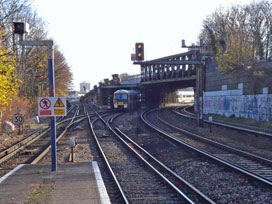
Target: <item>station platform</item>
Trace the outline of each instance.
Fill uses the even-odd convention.
[[[59,164],[56,172],[51,172],[51,165],[27,165],[21,164],[0,179],[0,203],[3,204],[47,203],[58,204],[83,204],[87,203],[98,204],[108,204],[110,201],[98,166],[96,162],[84,162],[80,163],[71,163]]]

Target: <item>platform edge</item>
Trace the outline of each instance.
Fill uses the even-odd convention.
[[[0,179],[0,184],[11,175],[24,166],[26,164],[20,164],[8,173],[2,177]]]
[[[98,165],[96,161],[92,161],[92,164],[96,180],[99,192],[100,197],[102,204],[109,204],[111,203],[107,192],[102,178],[101,175]]]

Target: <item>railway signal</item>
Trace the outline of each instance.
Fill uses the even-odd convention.
[[[139,61],[143,61],[144,59],[144,43],[137,43],[135,44],[136,56],[136,60]]]

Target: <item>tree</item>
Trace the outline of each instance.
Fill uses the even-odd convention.
[[[15,56],[9,54],[9,50],[5,47],[3,39],[5,38],[5,32],[0,27],[0,111],[3,111],[12,100],[17,94],[18,87],[19,81],[16,76],[15,71],[15,64],[16,66],[15,60]]]
[[[55,49],[55,55],[54,64],[55,72],[56,90],[56,95],[60,96],[64,96],[68,94],[69,88],[71,87],[72,79],[72,73],[71,73],[69,65],[68,65],[64,56],[56,47]]]
[[[48,76],[47,47],[22,47],[18,45],[18,36],[13,35],[13,22],[15,18],[17,22],[21,20],[28,22],[31,29],[26,38],[28,40],[48,40],[48,38],[45,23],[42,19],[38,17],[37,13],[32,10],[29,0],[0,0],[0,19],[3,23],[2,27],[8,35],[6,35],[4,41],[7,47],[15,53],[16,57],[16,71],[17,75],[22,81],[19,91],[19,94],[25,96],[32,101],[36,101],[38,95],[43,96],[48,95],[49,91]],[[72,74],[70,69],[63,54],[62,54],[55,45],[55,71],[56,93],[58,95],[66,95],[72,79]]]
[[[256,51],[255,50],[252,46],[250,42],[245,35],[240,33],[241,34],[236,34],[231,37],[230,38],[227,42],[227,46],[225,50],[220,46],[218,44],[217,49],[216,60],[218,63],[218,70],[222,72],[231,73],[235,76],[239,78],[239,73],[243,73],[243,74],[248,71],[252,68],[256,59],[255,56]]]
[[[21,99],[26,102],[22,104],[31,104],[35,106],[38,96],[45,96],[49,93],[47,49],[46,47],[25,47],[19,46],[19,40],[18,36],[13,34],[13,21],[25,21],[29,23],[30,31],[26,37],[26,40],[47,40],[49,39],[47,34],[45,22],[40,18],[38,16],[36,12],[32,10],[31,5],[29,0],[0,0],[0,25],[1,31],[6,35],[1,35],[1,46],[0,67],[1,79],[5,77],[6,80],[1,80],[0,84],[0,108],[5,107],[1,104],[8,104],[14,97],[16,102],[16,96],[17,92]],[[63,54],[55,47],[55,71],[56,95],[65,95],[70,85],[72,77],[72,74]],[[19,78],[21,82],[19,89],[18,86]],[[11,110],[5,112],[10,115]],[[7,114],[4,118],[10,118]],[[2,85],[5,81],[6,85]],[[4,91],[7,95],[3,95]]]
[[[203,28],[199,37],[204,39],[205,44],[211,46],[216,54],[218,50],[218,46],[225,51],[232,46],[228,43],[233,43],[233,39],[238,38],[241,40],[242,38],[250,43],[251,47],[254,51],[254,57],[261,59],[265,59],[268,55],[270,49],[269,45],[271,44],[272,40],[271,38],[272,34],[272,3],[264,0],[257,3],[252,3],[248,5],[244,6],[238,6],[240,5],[232,6],[230,9],[226,10],[221,9],[217,10],[207,17],[203,22]]]
[[[243,73],[253,76],[254,70],[250,69],[258,59],[267,59],[268,54],[271,50],[270,46],[272,41],[271,37],[272,33],[272,3],[268,1],[264,0],[257,3],[253,3],[243,6],[236,5],[227,10],[222,10],[224,9],[217,10],[206,18],[203,22],[203,28],[200,37],[204,39],[205,44],[211,47],[215,53],[219,71],[223,71],[228,73],[235,77],[239,77]]]

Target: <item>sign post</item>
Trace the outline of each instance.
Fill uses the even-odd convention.
[[[55,97],[55,89],[54,70],[54,51],[53,40],[52,43],[49,47],[48,45],[48,69],[49,81],[49,96],[51,97]],[[51,117],[51,151],[52,171],[56,171],[57,169],[57,162],[56,143],[56,120],[55,116],[53,117]]]
[[[67,114],[67,109],[66,111],[67,104],[66,97],[38,97],[38,115],[41,117],[51,117],[62,116],[66,116]]]
[[[21,22],[14,22],[14,32],[15,34],[19,34],[20,38],[19,45],[24,46],[47,46],[48,50],[48,66],[49,86],[49,94],[50,98],[55,96],[55,92],[54,71],[54,42],[51,40],[36,41],[32,41],[24,40],[24,35],[29,32],[28,29],[27,23]],[[56,171],[57,169],[56,140],[56,128],[55,117],[52,116],[51,119],[51,151],[52,167],[52,171]],[[45,108],[49,105],[44,101],[43,103],[43,107]]]
[[[38,41],[32,41],[22,40],[18,43],[22,46],[47,46],[48,48],[48,67],[49,87],[49,95],[50,97],[54,97],[55,95],[55,90],[54,71],[54,44],[52,40]],[[52,171],[56,171],[57,169],[56,141],[56,130],[55,117],[51,117],[51,125],[50,123],[51,129],[51,153]],[[47,102],[43,103],[45,108],[46,108],[46,103]]]
[[[20,136],[21,132],[21,128],[24,121],[24,117],[22,115],[18,114],[17,114],[13,116],[13,124],[17,125],[19,128],[18,133]],[[23,130],[22,128],[22,132],[23,134]]]
[[[51,127],[51,151],[52,171],[56,171],[57,169],[57,163],[56,144],[56,116],[66,116],[67,112],[66,107],[66,97],[38,97],[38,115],[41,117],[50,117],[51,119],[50,123]],[[53,79],[53,85],[52,85],[54,88],[54,81]],[[53,95],[54,95],[54,91],[53,90]],[[52,77],[52,76],[53,75],[49,76]]]

